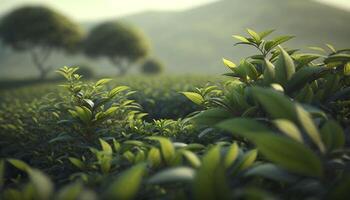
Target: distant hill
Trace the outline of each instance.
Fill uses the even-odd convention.
[[[163,60],[167,67],[167,73],[221,73],[224,69],[221,63],[221,57],[237,59],[247,55],[250,49],[239,47],[233,47],[232,34],[244,34],[245,28],[251,28],[260,31],[273,28],[277,30],[275,34],[290,34],[298,37],[289,43],[292,46],[303,47],[319,45],[330,43],[338,47],[350,47],[350,25],[350,12],[342,10],[308,0],[223,0],[181,12],[147,12],[121,18],[121,19],[140,27],[149,37],[154,47],[154,54]],[[24,68],[28,65],[28,61],[24,62],[26,66],[22,65],[23,59],[16,59],[18,63],[10,62],[14,55],[10,53],[6,58],[0,55],[0,76],[4,76],[2,72],[8,72],[7,68],[15,66]],[[92,62],[82,57],[65,59],[61,56],[51,60],[60,65],[65,63]],[[113,68],[106,62],[93,62],[94,65],[103,66],[100,73],[109,73]],[[95,25],[91,23],[83,23],[87,29]]]

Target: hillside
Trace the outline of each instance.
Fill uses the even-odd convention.
[[[153,43],[154,54],[167,64],[167,72],[176,73],[221,73],[224,69],[220,61],[222,57],[237,59],[245,55],[250,50],[233,46],[232,34],[243,33],[247,27],[259,30],[275,28],[278,34],[291,34],[298,37],[288,44],[294,46],[303,47],[321,45],[319,41],[333,44],[337,47],[343,47],[350,46],[350,26],[345,26],[350,20],[350,12],[345,11],[325,5],[305,0],[223,0],[217,2],[181,12],[147,12],[122,18],[122,20],[132,23],[144,30]],[[14,55],[9,52],[8,56],[0,56],[1,76],[15,71],[14,66],[24,68],[23,63],[28,64],[25,58],[21,59],[13,59]],[[92,62],[82,57],[67,59],[59,55],[51,60],[56,65]],[[92,64],[105,67],[98,68],[105,74],[114,69],[105,62],[94,62]],[[92,23],[83,23],[87,27],[92,27]],[[10,65],[13,70],[8,70]]]

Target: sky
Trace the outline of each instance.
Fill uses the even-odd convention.
[[[112,18],[128,15],[144,11],[153,10],[172,10],[174,11],[187,9],[208,3],[213,2],[218,0],[0,0],[0,14],[3,14],[23,4],[44,4],[54,8],[72,18],[79,21],[95,21]],[[345,9],[350,10],[350,0],[315,0]]]

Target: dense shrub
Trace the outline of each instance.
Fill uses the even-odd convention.
[[[158,60],[154,59],[149,59],[145,61],[141,67],[141,69],[142,73],[147,74],[158,74],[162,72],[164,67],[162,63]]]

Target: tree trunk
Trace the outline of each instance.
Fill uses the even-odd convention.
[[[130,66],[128,62],[127,61],[127,60],[120,58],[112,57],[114,58],[110,58],[111,61],[118,70],[119,72],[118,71],[118,76],[122,76],[126,75],[130,68]]]
[[[49,48],[45,48],[40,51],[41,52],[36,52],[34,49],[31,51],[31,55],[34,66],[35,65],[39,72],[39,80],[44,80],[47,76],[50,71],[51,71],[51,67],[47,66],[45,68],[44,63],[47,59],[48,59],[51,53],[51,49]],[[42,53],[42,57],[38,56]]]

